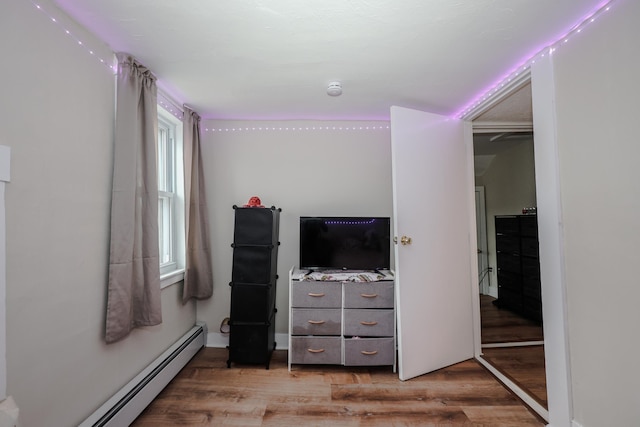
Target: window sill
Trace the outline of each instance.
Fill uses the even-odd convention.
[[[184,280],[184,269],[178,269],[180,270],[175,270],[164,274],[160,276],[161,288],[162,289],[182,281]]]

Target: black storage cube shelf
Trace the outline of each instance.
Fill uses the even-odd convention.
[[[272,213],[280,210],[261,208],[235,208],[234,244],[239,245],[247,244],[250,245],[269,245],[274,243],[274,235],[277,241],[279,223],[278,216]]]
[[[231,319],[238,319],[245,322],[263,322],[268,319],[275,309],[275,292],[271,289],[271,285],[259,285],[234,283],[231,296]]]
[[[240,207],[234,206],[235,214],[233,252],[232,279],[230,283],[231,291],[229,355],[227,366],[231,367],[232,362],[251,364],[264,364],[268,370],[272,353],[275,348],[275,314],[277,310],[275,306],[276,295],[278,238],[280,209],[274,208]]]
[[[265,364],[268,370],[270,358],[272,351],[275,347],[275,314],[274,312],[268,322],[248,323],[239,323],[232,326],[230,337],[229,356],[230,360],[248,364]]]
[[[263,284],[270,283],[275,280],[277,259],[276,258],[273,245],[258,246],[238,245],[234,244],[233,258],[232,279],[232,283],[246,283]]]
[[[495,216],[498,293],[498,298],[495,302],[498,307],[506,308],[538,322],[542,322],[542,309],[540,275],[537,221],[536,215]]]

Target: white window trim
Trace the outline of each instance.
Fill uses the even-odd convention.
[[[166,273],[160,277],[161,289],[163,289],[167,287],[183,281],[184,277],[185,269],[183,268]]]
[[[185,219],[184,174],[183,151],[183,122],[176,117],[160,105],[158,105],[158,117],[159,123],[163,122],[175,127],[175,149],[176,153],[175,160],[175,184],[177,200],[174,200],[175,204],[174,211],[175,217],[174,221],[175,235],[175,268],[161,273],[160,280],[162,289],[180,282],[184,280],[185,264]]]

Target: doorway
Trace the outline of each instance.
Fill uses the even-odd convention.
[[[511,307],[501,306],[500,301],[498,265],[496,238],[496,217],[522,215],[524,208],[536,207],[536,190],[533,127],[530,84],[527,80],[518,88],[505,96],[473,120],[474,138],[474,161],[476,192],[476,207],[478,227],[478,278],[480,291],[481,335],[481,356],[483,363],[532,408],[548,421],[548,412],[543,331],[541,319],[534,319]],[[486,246],[481,246],[481,228],[486,228]],[[486,265],[480,254],[486,250]],[[501,279],[506,280],[504,271]],[[483,224],[483,214],[486,219]]]

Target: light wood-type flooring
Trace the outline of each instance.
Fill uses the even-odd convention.
[[[270,367],[234,364],[227,369],[227,349],[204,348],[196,355],[134,423],[135,427],[190,426],[334,426],[478,426],[495,427],[544,426],[543,422],[475,360],[469,360],[404,382],[400,381],[390,367],[365,368],[361,367],[294,365],[292,371],[288,371],[286,350],[274,351]]]
[[[543,330],[541,325],[533,321],[524,318],[506,309],[500,309],[493,304],[496,298],[486,295],[480,295],[481,327],[481,340],[482,344],[515,342],[530,341],[543,341]]]
[[[543,330],[540,324],[521,317],[505,309],[499,309],[493,304],[494,298],[489,296],[481,295],[481,326],[483,351],[483,358],[489,362],[540,404],[544,407],[548,408],[543,344],[520,347],[516,346],[487,348],[485,344],[493,345],[497,344],[529,342],[543,342]]]
[[[537,346],[516,347],[500,348],[487,348],[483,349],[483,358],[489,362],[540,404],[543,408],[548,408],[544,359],[544,347],[541,345]]]

